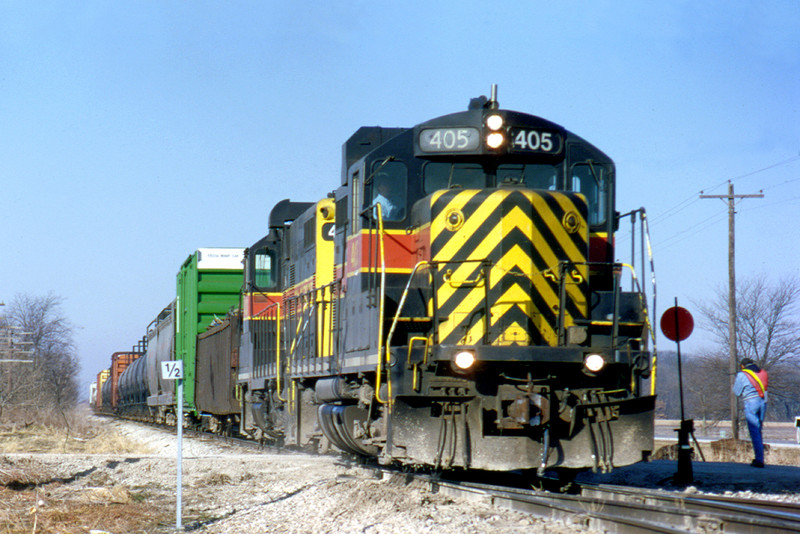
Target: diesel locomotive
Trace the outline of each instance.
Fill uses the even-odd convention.
[[[315,202],[280,201],[270,212],[268,234],[243,252],[240,299],[207,333],[205,318],[180,319],[189,301],[207,303],[214,292],[212,269],[206,292],[182,293],[149,331],[158,333],[162,323],[196,340],[159,341],[161,356],[151,342],[141,357],[152,359],[138,368],[155,368],[158,359],[183,359],[192,396],[186,399],[193,422],[308,449],[333,446],[348,453],[414,467],[500,470],[567,468],[609,469],[639,461],[653,449],[655,358],[650,318],[653,314],[634,268],[616,261],[615,236],[622,217],[615,207],[616,181],[614,162],[595,146],[557,124],[529,114],[499,108],[494,86],[491,96],[471,100],[468,110],[442,116],[409,128],[362,127],[344,143],[340,184],[327,197]],[[122,397],[116,410],[165,419],[174,407],[174,392],[151,379],[142,378],[139,396]],[[179,329],[181,320],[197,325],[196,330]]]

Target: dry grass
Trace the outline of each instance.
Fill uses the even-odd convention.
[[[87,502],[81,498],[75,499],[54,497],[54,493],[62,493],[49,485],[23,491],[0,487],[0,531],[4,534],[32,534],[53,533],[66,534],[79,533],[84,534],[93,530],[118,533],[145,533],[170,532],[170,525],[174,526],[174,517],[166,511],[164,506],[156,503],[131,499],[128,503],[102,502]]]
[[[76,487],[51,467],[35,458],[13,458],[0,456],[0,534],[85,533],[92,531],[122,533],[147,533],[170,532],[174,525],[174,516],[162,502],[143,491],[134,491],[121,486],[94,488],[89,489]],[[10,413],[6,411],[0,425],[0,453],[127,454],[147,454],[149,450],[118,433],[107,429],[85,411],[76,411],[68,414],[21,411]]]
[[[105,453],[122,454],[147,454],[149,450],[120,434],[96,428],[82,435],[68,434],[61,428],[56,428],[44,425],[36,424],[20,428],[0,428],[0,453],[72,453],[101,454]]]
[[[164,503],[164,497],[153,494],[153,488],[129,488],[98,477],[92,487],[82,487],[67,480],[51,466],[33,457],[8,459],[3,453],[38,453],[109,454],[114,455],[147,454],[151,451],[108,428],[112,426],[96,420],[86,412],[74,412],[65,418],[57,414],[34,416],[27,412],[17,419],[0,421],[0,534],[87,533],[93,530],[100,532],[153,534],[172,532],[175,521],[173,507]],[[748,441],[721,440],[713,443],[702,443],[703,451],[708,461],[749,462],[753,455]],[[787,448],[768,448],[766,454],[767,464],[800,465],[800,450]],[[233,480],[226,474],[210,473],[196,482],[195,487],[219,487],[232,484]],[[667,446],[656,454],[669,459],[675,449]],[[666,441],[657,445],[669,445]]]
[[[63,453],[72,454],[76,453],[95,454],[146,454],[151,452],[145,447],[102,425],[85,410],[76,410],[65,415],[43,412],[37,415],[26,412],[5,415],[0,424],[0,453]]]
[[[169,532],[174,518],[161,503],[142,492],[134,492],[123,486],[115,486],[108,488],[90,488],[72,487],[70,479],[65,479],[50,467],[32,458],[12,460],[3,457],[0,461],[0,533],[6,534],[69,533],[86,533],[93,530],[118,533],[137,532]]]

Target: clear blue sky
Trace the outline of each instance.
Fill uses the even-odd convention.
[[[737,277],[766,273],[775,278],[800,275],[800,3],[796,0],[761,2],[553,2],[531,1],[352,2],[0,1],[0,300],[10,301],[17,292],[64,296],[64,312],[75,326],[84,383],[107,365],[111,352],[130,349],[160,309],[173,298],[176,269],[194,249],[206,246],[249,246],[265,233],[269,209],[279,199],[317,200],[339,183],[341,145],[360,125],[407,126],[465,108],[469,100],[498,83],[500,107],[533,113],[558,123],[600,146],[618,164],[618,210],[646,207],[651,221],[661,312],[677,298],[686,308],[727,284],[727,205],[721,200],[699,200],[699,193],[725,194],[727,180],[733,180],[737,194],[763,192],[766,198],[743,200],[737,208]],[[701,331],[684,343],[684,350],[701,350],[705,337]]]

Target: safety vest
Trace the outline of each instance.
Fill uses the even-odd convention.
[[[750,369],[742,369],[761,398],[764,398],[764,394],[767,388],[768,384],[768,376],[766,371],[762,369],[756,373]]]

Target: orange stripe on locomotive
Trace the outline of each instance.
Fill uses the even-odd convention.
[[[411,271],[418,260],[417,255],[417,236],[414,232],[410,234],[402,230],[385,230],[383,238],[384,260],[387,273],[407,273]],[[350,277],[362,272],[367,272],[380,265],[380,250],[379,233],[376,231],[370,232],[364,229],[360,234],[347,238],[347,260],[345,272],[345,277]]]

